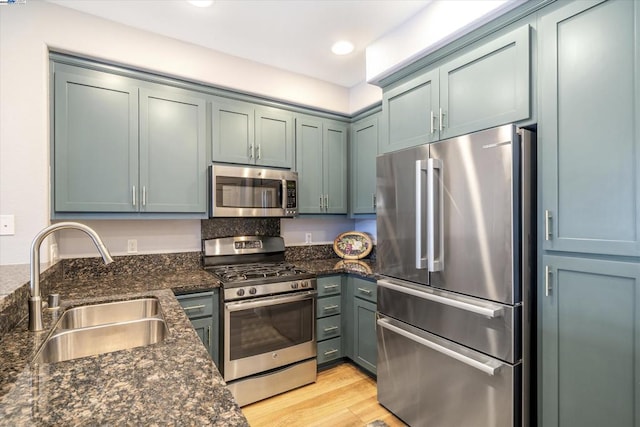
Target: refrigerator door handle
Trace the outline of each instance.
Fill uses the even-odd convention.
[[[377,281],[377,286],[386,288],[420,298],[426,300],[438,303],[484,316],[490,319],[501,317],[504,311],[501,306],[487,304],[483,306],[438,295],[431,292],[418,290],[405,286],[401,286],[382,279]]]
[[[489,361],[487,362],[479,361],[466,355],[460,353],[405,330],[390,323],[389,320],[380,317],[377,321],[377,325],[392,332],[396,333],[421,345],[429,348],[449,357],[459,361],[469,366],[479,370],[490,376],[496,375],[500,370],[502,364],[496,361]]]
[[[422,244],[424,239],[424,233],[422,225],[422,219],[423,215],[422,208],[423,195],[422,176],[423,171],[427,171],[427,160],[417,160],[415,166],[415,186],[416,190],[415,197],[415,230],[416,234],[415,243],[415,269],[425,269],[427,266],[427,258],[423,256]]]
[[[428,256],[427,263],[428,271],[433,272],[443,271],[444,267],[444,258],[443,201],[443,181],[442,177],[443,171],[443,163],[441,159],[429,158],[427,168],[428,183],[427,220],[427,232],[428,236],[427,251]],[[439,170],[438,189],[436,192],[436,177],[435,170]],[[436,196],[437,198],[437,216],[436,213]],[[439,230],[436,233],[436,222]]]

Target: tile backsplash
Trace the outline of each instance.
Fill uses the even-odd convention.
[[[280,223],[280,218],[212,218],[201,221],[201,235],[203,240],[216,238],[247,235],[250,236],[254,235],[269,236],[281,236]]]

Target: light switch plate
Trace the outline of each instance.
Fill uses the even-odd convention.
[[[0,215],[0,235],[15,235],[15,222],[14,215]]]

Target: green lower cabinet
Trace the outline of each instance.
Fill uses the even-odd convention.
[[[219,341],[220,337],[219,332],[219,290],[217,289],[212,291],[193,294],[180,295],[176,297],[191,322],[193,327],[209,353],[216,366],[219,366]]]
[[[376,330],[376,304],[359,298],[354,298],[353,305],[353,318],[354,322],[353,331],[353,355],[352,360],[361,367],[376,375],[377,353]]]
[[[342,339],[342,324],[344,318],[342,314],[343,304],[341,298],[341,293],[343,289],[343,276],[341,275],[319,277],[317,281],[318,297],[316,307],[316,328],[317,350],[317,363],[319,367],[330,362],[335,362],[343,357]]]
[[[543,256],[543,278],[538,298],[541,314],[539,325],[540,338],[538,379],[540,386],[540,425],[547,427],[588,426],[638,426],[640,422],[640,301],[640,263],[557,256]]]

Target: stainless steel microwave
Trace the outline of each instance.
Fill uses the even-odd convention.
[[[297,215],[298,211],[297,201],[298,179],[297,172],[286,170],[260,168],[245,166],[219,165],[215,164],[210,167],[210,217],[292,217]]]

